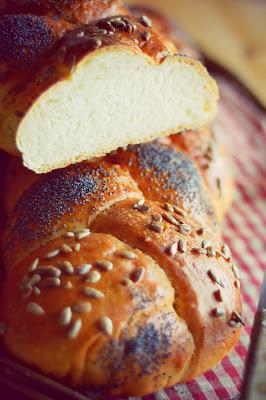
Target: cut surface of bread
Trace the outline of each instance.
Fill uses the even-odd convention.
[[[160,65],[130,49],[115,46],[84,59],[71,79],[62,81],[51,88],[38,99],[22,121],[18,133],[18,147],[23,155],[25,165],[37,172],[43,172],[91,157],[100,156],[119,147],[142,142],[187,128],[201,126],[213,118],[216,107],[213,91],[205,88],[207,81],[199,64],[193,63],[181,56],[169,57]]]
[[[21,152],[25,166],[38,173],[48,172],[75,162],[103,155],[120,147],[147,141],[185,129],[204,126],[212,120],[216,113],[218,94],[216,84],[201,63],[188,56],[175,54],[172,47],[150,28],[150,19],[119,16],[100,20],[67,33],[48,52],[43,47],[39,62],[32,65],[25,64],[22,51],[20,62],[24,69],[18,73],[11,61],[13,57],[5,58],[3,64],[8,73],[0,92],[0,102],[2,118],[0,124],[0,147],[12,153]]]

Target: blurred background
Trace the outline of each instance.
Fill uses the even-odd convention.
[[[229,70],[248,88],[264,107],[266,107],[266,0],[129,0],[126,2],[154,7],[166,13],[178,22],[183,29],[190,35],[201,48],[206,56]]]

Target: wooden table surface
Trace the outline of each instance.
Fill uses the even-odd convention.
[[[236,76],[252,93],[265,108],[266,106],[266,0],[127,0],[131,3],[138,3],[155,7],[165,12],[177,20],[180,24],[200,46],[209,58],[226,68]]]

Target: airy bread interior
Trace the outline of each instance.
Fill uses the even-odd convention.
[[[74,162],[105,154],[120,147],[151,140],[157,137],[174,133],[187,128],[201,127],[214,118],[217,106],[217,87],[203,66],[197,61],[183,55],[169,56],[159,65],[153,59],[125,46],[110,46],[83,58],[69,79],[58,82],[40,96],[22,120],[18,129],[17,145],[23,156],[24,164],[37,173],[47,172]]]

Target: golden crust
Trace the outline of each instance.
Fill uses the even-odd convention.
[[[122,5],[120,0],[93,0],[95,1],[87,0],[23,0],[25,1],[17,0],[0,0],[0,15],[17,15],[21,14],[41,16],[54,17],[61,20],[65,20],[75,24],[87,24],[93,20],[106,17],[112,15],[124,14],[126,11]]]
[[[79,164],[41,176],[21,197],[10,218],[3,237],[2,249],[7,278],[5,284],[1,317],[8,327],[4,340],[7,349],[23,361],[75,387],[89,386],[93,383],[104,391],[122,395],[143,395],[178,382],[187,381],[215,365],[234,345],[239,338],[242,312],[237,270],[221,241],[218,226],[214,228],[213,219],[205,209],[205,221],[201,220],[204,212],[190,208],[198,198],[190,199],[197,172],[184,161],[187,155],[160,142],[131,147],[128,151],[120,151],[97,162]],[[76,269],[85,264],[93,265],[86,277],[94,270],[102,275],[100,280],[88,285],[105,293],[104,299],[87,299],[84,295],[84,276],[78,273],[67,275],[61,271],[59,287],[45,289],[45,281],[35,285],[41,289],[41,294],[26,294],[19,284],[36,258],[40,263],[62,268],[62,261],[69,261]],[[92,302],[92,311],[87,315],[74,314],[72,322],[81,317],[82,325],[80,335],[73,341],[67,336],[68,328],[63,329],[58,324],[59,311],[68,305],[72,306],[81,301]],[[175,163],[172,151],[181,159],[182,181],[179,175],[174,178],[168,164]],[[45,311],[44,315],[30,315],[26,305],[37,302]],[[66,232],[77,232],[89,228],[92,234],[83,238],[77,233],[72,237],[66,237]],[[102,333],[102,316],[110,318],[104,328],[113,330],[110,338]],[[96,260],[112,261],[113,268],[107,272]],[[133,267],[144,268],[144,280],[136,285],[135,280],[141,279],[142,272],[133,273]],[[151,193],[142,182],[146,174],[153,184]],[[204,196],[208,190],[200,177],[199,196]],[[173,199],[178,208],[174,209],[163,203]],[[57,248],[61,252],[49,259],[44,258]],[[71,281],[72,289],[64,289],[67,281]],[[144,351],[145,346],[149,352],[157,355],[151,358]],[[133,279],[133,291],[137,290],[137,297],[131,293]],[[24,335],[30,324],[30,336]],[[137,161],[142,164],[139,176]],[[170,332],[166,338],[161,332]],[[47,328],[43,333],[43,320]],[[144,358],[137,357],[140,351]],[[120,372],[114,375],[115,368]]]

